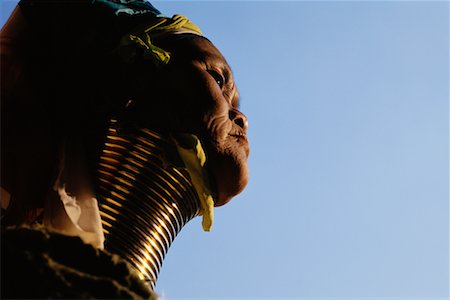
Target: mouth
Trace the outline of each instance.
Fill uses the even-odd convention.
[[[241,139],[247,141],[247,137],[245,133],[241,131],[233,131],[228,134],[228,135],[235,138],[239,140]]]
[[[250,153],[249,144],[247,136],[244,132],[239,131],[235,131],[228,134],[228,136],[229,136],[237,142],[244,150],[246,157],[248,157]]]

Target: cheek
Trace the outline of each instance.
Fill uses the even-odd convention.
[[[210,162],[210,170],[214,178],[217,190],[217,197],[215,206],[220,206],[225,204],[230,201],[233,197],[237,195],[244,189],[248,182],[249,177],[247,159],[245,153],[236,149],[229,149],[223,152],[214,153]]]
[[[140,94],[133,109],[134,113],[149,126],[155,126],[166,129],[181,132],[189,132],[193,133],[197,132],[202,126],[204,116],[209,108],[204,100],[204,95],[201,94],[201,90],[204,89],[198,79],[187,77],[179,70],[170,70],[162,74]]]
[[[162,93],[164,100],[168,102],[169,109],[175,118],[177,118],[181,126],[187,126],[187,128],[195,127],[199,133],[202,124],[205,126],[210,126],[214,123],[223,123],[227,114],[221,98],[220,90],[215,82],[211,85],[211,81],[206,72],[197,69],[193,70],[189,69],[172,73],[169,80],[166,81],[166,87]]]
[[[225,148],[226,141],[228,134],[232,128],[232,124],[228,116],[228,111],[224,110],[217,109],[211,113],[207,114],[204,119],[204,123],[206,134],[215,144],[219,145],[223,148]]]

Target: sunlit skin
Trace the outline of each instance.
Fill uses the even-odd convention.
[[[225,204],[242,191],[248,182],[248,169],[247,160],[249,153],[249,147],[247,137],[248,120],[239,110],[239,96],[230,67],[220,52],[209,40],[197,36],[187,36],[173,39],[160,43],[164,49],[172,53],[172,58],[169,64],[156,72],[157,76],[152,76],[151,83],[146,86],[145,81],[141,87],[143,91],[136,95],[136,110],[140,122],[149,126],[165,128],[174,132],[184,132],[196,134],[201,139],[208,157],[209,169],[214,179],[217,191],[217,198],[216,207]],[[163,100],[155,99],[159,95]]]
[[[95,163],[96,149],[100,148],[107,120],[114,116],[120,117],[124,109],[134,123],[153,129],[196,134],[201,140],[208,158],[208,165],[216,198],[216,207],[225,204],[242,191],[248,181],[248,170],[247,161],[249,150],[246,132],[248,125],[247,119],[239,110],[239,97],[229,65],[216,47],[204,37],[192,35],[167,36],[159,40],[155,40],[155,44],[171,53],[170,63],[160,69],[141,56],[134,64],[122,63],[109,49],[105,52],[87,51],[88,56],[73,56],[62,65],[53,57],[53,53],[67,53],[51,48],[41,52],[49,55],[32,62],[38,63],[36,67],[23,58],[22,47],[34,53],[34,45],[29,38],[29,33],[20,10],[16,10],[14,19],[2,29],[2,36],[7,37],[2,44],[2,74],[23,74],[17,81],[15,76],[2,76],[2,122],[11,122],[2,127],[2,187],[15,196],[8,210],[8,223],[31,222],[42,210],[45,197],[53,181],[58,161],[58,151],[62,136],[68,133],[78,140],[83,140],[86,153],[94,155],[90,161]],[[34,152],[39,158],[29,155],[30,140]],[[45,46],[54,47],[60,45],[56,43]],[[36,93],[37,86],[44,94]],[[130,99],[133,105],[126,107]]]

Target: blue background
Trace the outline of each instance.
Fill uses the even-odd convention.
[[[373,299],[448,299],[449,286],[449,2],[394,1],[386,2],[355,1],[279,2],[154,1],[155,6],[167,15],[183,13],[201,27],[203,31],[221,50],[233,68],[241,96],[241,108],[250,121],[249,135],[252,149],[250,159],[251,180],[246,190],[229,204],[217,209],[213,232],[202,232],[199,218],[190,222],[178,236],[167,255],[156,289],[163,299],[200,298],[251,298],[340,299],[369,297]],[[1,5],[1,25],[5,21],[16,1],[3,1]]]

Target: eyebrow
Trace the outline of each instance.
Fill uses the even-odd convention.
[[[217,68],[221,71],[226,83],[226,85],[230,85],[228,94],[227,96],[231,99],[231,103],[234,107],[239,108],[240,106],[240,97],[235,82],[233,72],[230,66],[226,60],[222,55],[216,55],[215,53],[211,53],[200,51],[197,56],[197,60],[203,64],[204,64],[207,69],[212,68]]]

